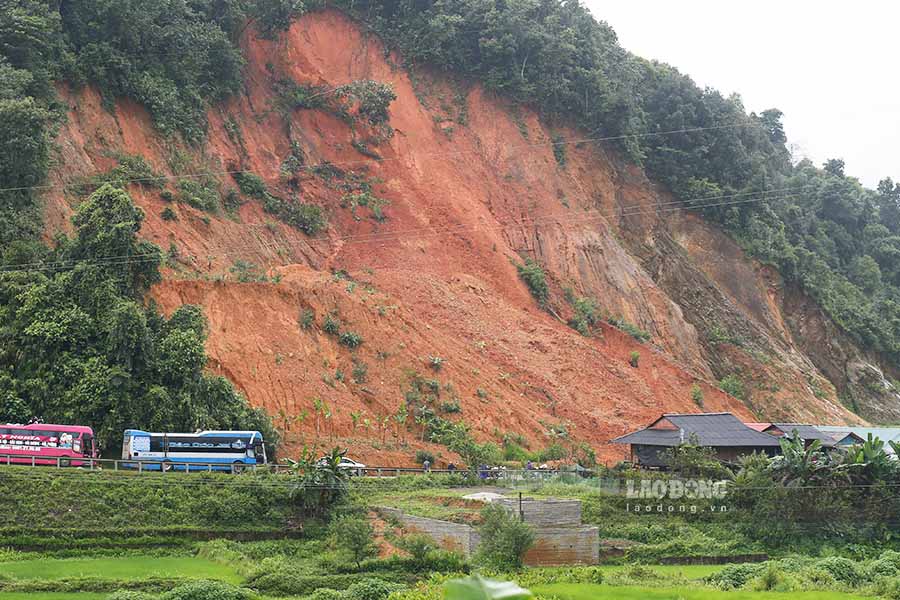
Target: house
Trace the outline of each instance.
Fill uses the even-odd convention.
[[[895,454],[888,442],[892,441],[900,443],[900,428],[880,428],[848,426],[825,426],[817,425],[816,429],[829,434],[836,438],[835,443],[835,447],[842,447],[865,442],[870,435],[874,438],[878,438],[885,444],[884,448],[887,453],[891,455]]]
[[[713,449],[717,458],[726,462],[735,462],[740,456],[758,452],[762,452],[770,456],[775,455],[781,446],[775,436],[755,430],[747,426],[731,413],[701,413],[699,414],[664,414],[645,428],[611,440],[611,443],[630,444],[631,461],[635,464],[647,467],[666,467],[664,454],[667,449],[691,442]]]
[[[822,431],[812,425],[796,423],[744,423],[749,427],[755,430],[772,435],[776,437],[792,436],[796,433],[806,446],[809,446],[813,441],[818,440],[822,446],[828,448],[834,446],[836,441],[833,435]]]

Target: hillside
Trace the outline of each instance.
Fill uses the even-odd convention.
[[[43,237],[49,243],[59,231],[72,232],[70,218],[83,198],[75,187],[126,162],[122,157],[142,156],[150,172],[126,188],[145,216],[139,235],[164,250],[163,278],[149,294],[167,316],[184,304],[199,305],[208,319],[207,368],[229,379],[254,407],[264,407],[283,434],[287,455],[315,440],[337,439],[368,464],[410,464],[417,447],[451,456],[449,449],[428,441],[411,413],[431,411],[444,423],[465,422],[478,441],[513,442],[537,451],[557,442],[587,442],[606,460],[623,452],[605,441],[668,411],[732,411],[747,419],[835,423],[900,419],[900,396],[883,373],[898,374],[891,361],[844,332],[797,283],[748,255],[714,220],[676,209],[678,200],[623,155],[620,146],[488,91],[478,81],[423,66],[408,69],[403,56],[345,14],[331,9],[306,14],[272,37],[249,26],[238,41],[246,62],[241,90],[209,108],[204,142],[191,144],[163,134],[144,105],[119,96],[109,107],[97,86],[56,83],[63,111],[43,200]],[[516,269],[527,259],[540,266],[549,287],[544,310]],[[394,95],[384,116],[368,110],[371,95],[384,94],[384,83]],[[328,226],[318,225],[314,212],[292,212],[291,203],[320,207]]]

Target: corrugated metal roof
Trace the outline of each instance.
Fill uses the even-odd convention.
[[[815,440],[819,440],[823,442],[833,442],[833,437],[828,433],[821,430],[814,426],[806,424],[790,423],[773,423],[773,425],[783,432],[787,436],[791,436],[795,430],[803,441]]]
[[[869,433],[874,438],[878,438],[885,443],[885,451],[892,455],[894,450],[885,442],[892,441],[900,441],[900,428],[879,428],[867,427],[845,426],[821,426],[817,425],[816,428],[823,432],[835,434],[845,434],[852,433],[858,436],[864,441],[868,439]]]
[[[674,425],[676,429],[651,429],[647,428],[613,439],[612,443],[666,446],[675,446],[682,442],[686,442],[695,436],[701,446],[722,447],[775,447],[779,445],[778,441],[774,436],[756,431],[746,426],[731,413],[702,413],[700,414],[665,414],[661,417]]]

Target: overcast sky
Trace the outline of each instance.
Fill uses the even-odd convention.
[[[774,107],[783,110],[785,130],[797,156],[807,156],[818,164],[829,158],[844,158],[847,172],[873,188],[886,175],[900,181],[900,20],[900,3],[878,0],[850,2],[795,0],[736,2],[705,0],[584,0],[597,19],[607,21],[616,31],[623,46],[635,54],[671,64],[703,86],[715,87],[726,95],[738,91],[747,110],[757,112]]]

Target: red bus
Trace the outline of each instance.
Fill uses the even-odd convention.
[[[90,464],[83,459],[97,458],[97,449],[93,430],[89,427],[39,423],[27,425],[15,424],[0,425],[0,464],[31,464],[73,466],[82,466]]]

